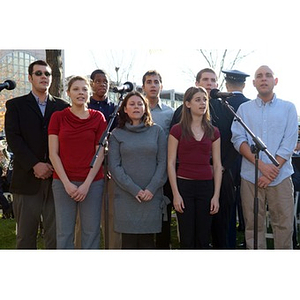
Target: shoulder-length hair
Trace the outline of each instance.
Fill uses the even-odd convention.
[[[204,135],[209,138],[212,139],[214,138],[214,130],[213,126],[210,121],[209,103],[209,99],[208,94],[205,88],[200,86],[198,87],[191,87],[187,89],[184,95],[182,113],[180,122],[182,129],[182,137],[188,139],[193,137],[192,128],[191,130],[192,117],[190,109],[186,106],[186,102],[190,102],[195,94],[199,92],[205,94],[206,100],[206,104],[207,108],[205,114],[203,115],[202,124],[204,131]]]
[[[126,122],[132,124],[132,122],[128,115],[125,112],[125,108],[129,100],[132,96],[136,96],[140,97],[144,104],[145,108],[145,112],[141,119],[142,122],[144,122],[145,126],[152,126],[153,122],[152,118],[148,101],[140,92],[136,91],[131,91],[133,92],[128,93],[122,102],[120,107],[118,111],[118,125],[119,129],[124,127]]]

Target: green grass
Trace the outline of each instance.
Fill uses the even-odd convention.
[[[15,249],[16,247],[16,223],[14,219],[2,219],[2,215],[0,212],[0,249]],[[177,238],[177,226],[176,221],[173,217],[172,219],[171,230],[172,237],[172,241],[171,241],[173,249],[177,249],[181,246],[179,246],[179,242]],[[38,240],[38,249],[42,249],[44,248],[42,236],[39,233]],[[104,242],[102,237],[101,242],[101,249],[104,249]]]
[[[2,214],[0,212],[0,249],[16,249],[16,223],[14,219],[4,219],[2,218]],[[38,250],[39,249],[44,249],[43,237],[42,236],[40,232],[39,233],[37,239]]]
[[[0,249],[15,249],[16,239],[16,225],[15,220],[11,219],[2,219],[2,214],[0,214]]]
[[[2,215],[0,212],[0,249],[16,249],[16,223],[14,219],[2,219]],[[180,245],[177,236],[177,227],[176,218],[172,218],[171,225],[171,241],[172,249],[180,249]],[[237,249],[244,249],[238,246],[243,242],[244,236],[243,232],[239,232],[237,229]],[[44,249],[43,239],[42,235],[39,232],[38,239],[38,249]],[[267,239],[267,245],[268,249],[274,249],[273,239]],[[104,249],[104,242],[102,238],[101,249]],[[271,228],[269,228],[267,232],[271,232]],[[298,240],[299,242],[299,235]]]

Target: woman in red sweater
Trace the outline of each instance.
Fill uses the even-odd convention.
[[[209,103],[208,95],[205,89],[201,87],[192,87],[185,91],[181,122],[171,127],[168,143],[168,174],[173,194],[173,204],[177,214],[179,227],[181,248],[186,249],[204,249],[209,247],[210,229],[211,225],[212,215],[217,213],[219,208],[219,198],[222,176],[222,169],[220,153],[220,134],[218,129],[210,124]],[[177,157],[179,162],[177,171],[176,166]],[[213,166],[210,165],[211,158],[213,162]]]
[[[74,249],[74,234],[77,210],[79,209],[81,224],[81,245],[83,249],[100,249],[100,226],[102,195],[104,182],[104,176],[102,168],[102,164],[104,156],[103,148],[99,151],[99,155],[92,169],[90,164],[97,149],[102,134],[106,128],[106,121],[104,116],[101,112],[87,108],[86,103],[89,97],[89,93],[90,89],[88,80],[84,77],[76,76],[69,81],[67,93],[71,100],[72,106],[52,115],[48,129],[49,137],[49,151],[50,159],[54,168],[53,181],[52,187],[54,196],[56,216],[57,236],[57,249]]]

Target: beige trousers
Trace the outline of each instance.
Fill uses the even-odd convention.
[[[294,193],[292,181],[290,177],[288,177],[276,186],[268,187],[266,189],[258,188],[258,201],[259,205],[258,212],[258,249],[266,249],[266,239],[265,235],[266,231],[266,205],[268,207],[274,239],[274,245],[275,249],[292,249],[293,220],[294,218]],[[246,180],[242,179],[241,184],[241,196],[242,206],[245,222],[245,234],[246,246],[249,250],[254,248],[254,184]]]

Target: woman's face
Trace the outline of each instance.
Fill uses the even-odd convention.
[[[206,113],[207,109],[207,99],[205,93],[201,92],[198,92],[194,94],[190,102],[186,101],[186,105],[189,109],[190,107],[191,113],[192,113],[196,115],[203,115]]]
[[[85,81],[81,80],[76,80],[71,86],[69,91],[67,91],[67,93],[71,100],[73,105],[82,105],[86,103],[89,97],[89,87],[87,83]]]
[[[125,107],[124,106],[124,111],[132,121],[134,125],[137,124],[139,124],[145,112],[145,105],[143,101],[139,96],[134,95],[129,98]]]

